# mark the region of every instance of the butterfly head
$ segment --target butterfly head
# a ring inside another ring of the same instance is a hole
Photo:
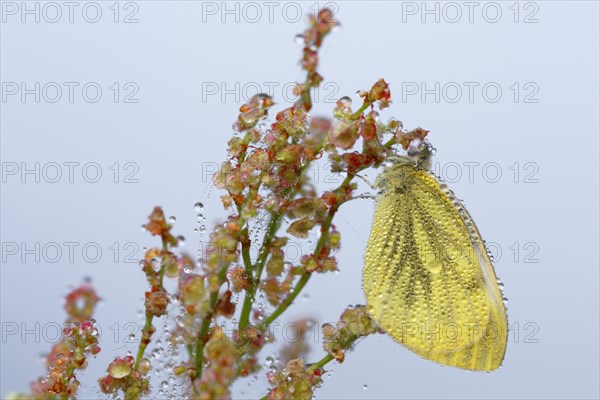
[[[410,179],[407,179],[417,170],[429,170],[431,165],[431,159],[436,150],[426,141],[420,142],[418,143],[411,143],[407,151],[407,155],[399,155],[393,156],[388,159],[388,163],[383,172],[380,174],[375,182],[375,186],[379,187],[384,194],[390,190],[402,191],[407,185],[410,185]]]
[[[425,141],[417,141],[419,142],[413,141],[409,147],[407,151],[408,158],[415,163],[415,166],[421,169],[428,170],[430,169],[432,156],[435,154],[435,150],[429,142]]]

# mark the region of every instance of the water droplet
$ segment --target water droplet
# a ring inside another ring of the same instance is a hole
[[[363,390],[368,390],[368,386],[366,384],[364,385],[363,386]]]
[[[194,209],[196,212],[200,212],[203,211],[204,207],[203,203],[199,202],[198,202],[194,204]]]
[[[303,34],[299,34],[295,36],[294,41],[295,43],[299,45],[304,44],[304,36]]]
[[[352,104],[352,99],[346,95],[338,100],[337,105],[340,107],[350,107]]]
[[[176,221],[176,217],[174,216],[170,216],[168,220],[170,224],[174,224]]]

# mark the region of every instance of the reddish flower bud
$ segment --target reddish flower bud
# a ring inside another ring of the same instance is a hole
[[[303,238],[308,238],[308,232],[316,225],[316,221],[312,219],[306,217],[295,221],[287,228],[286,232],[296,237]]]
[[[359,136],[360,121],[348,122],[343,121],[339,121],[333,128],[330,132],[329,137],[331,143],[340,148],[345,149],[352,148]]]
[[[396,139],[402,146],[405,150],[408,149],[412,141],[416,139],[423,141],[426,137],[429,131],[423,129],[419,127],[409,132],[404,132],[400,130],[396,133]]]
[[[372,140],[376,138],[376,131],[377,133],[375,117],[372,111],[365,117],[361,129],[361,133],[362,137],[366,140]]]
[[[228,290],[220,297],[219,297],[215,306],[216,315],[218,316],[220,315],[226,318],[230,318],[235,314],[236,305],[231,302],[232,292]]]
[[[233,266],[229,271],[229,276],[232,287],[233,292],[237,293],[247,288],[249,284],[249,279],[248,275],[245,270],[245,269],[240,266]]]
[[[284,164],[300,164],[304,148],[304,145],[291,145],[286,147],[277,153],[275,157],[275,160]]]
[[[170,301],[169,298],[168,293],[162,290],[150,292],[146,292],[146,298],[145,302],[146,312],[151,315],[158,317],[165,315],[167,311],[167,307]]]
[[[391,95],[390,91],[389,86],[383,79],[378,80],[372,87],[368,95],[369,99],[372,101],[378,101],[381,109],[388,107],[391,99]]]

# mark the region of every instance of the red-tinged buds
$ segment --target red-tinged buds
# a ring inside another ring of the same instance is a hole
[[[330,132],[329,137],[331,143],[340,148],[344,149],[348,149],[354,146],[355,143],[359,136],[360,121],[347,122],[345,121],[338,121]]]
[[[409,132],[404,132],[400,130],[396,133],[396,139],[402,146],[406,150],[408,149],[412,141],[416,139],[423,141],[430,132],[419,127]]]
[[[368,96],[370,100],[374,101],[378,101],[381,109],[388,107],[391,99],[391,95],[390,91],[389,86],[383,79],[381,79],[375,83],[371,89]]]
[[[291,145],[284,148],[276,154],[275,159],[277,161],[284,164],[298,164],[301,162],[303,153],[304,147],[303,145]]]

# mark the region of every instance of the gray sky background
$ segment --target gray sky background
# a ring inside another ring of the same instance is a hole
[[[40,13],[24,14],[21,2],[2,1],[1,50],[2,265],[1,270],[2,331],[0,395],[23,390],[43,371],[38,355],[48,351],[56,334],[52,327],[65,319],[61,301],[68,289],[89,275],[103,300],[95,315],[103,330],[102,351],[81,376],[83,398],[97,398],[95,382],[111,360],[137,345],[124,343],[131,330],[127,323],[142,324],[139,312],[146,282],[136,263],[126,262],[141,257],[144,248],[158,242],[139,229],[155,204],[176,217],[175,231],[186,237],[186,251],[197,252],[200,238],[194,204],[202,200],[208,229],[225,216],[209,175],[226,157],[225,148],[241,103],[257,91],[271,91],[280,110],[291,97],[290,83],[304,79],[298,64],[301,49],[292,39],[305,29],[307,11],[325,3],[226,3],[216,2],[156,1],[77,3],[69,23],[69,8],[62,3],[27,2],[27,7]],[[511,331],[504,367],[490,374],[464,372],[425,361],[381,334],[362,341],[342,365],[332,365],[333,372],[316,395],[323,399],[416,398],[599,398],[599,213],[599,7],[596,1],[476,2],[471,9],[462,2],[445,4],[424,2],[333,2],[343,28],[325,40],[319,72],[325,77],[313,114],[328,114],[338,98],[369,87],[382,76],[390,83],[394,102],[381,118],[398,117],[408,129],[421,126],[431,131],[430,140],[438,150],[433,164],[467,207],[496,256],[496,271],[505,285]],[[364,303],[361,287],[362,256],[371,225],[373,202],[355,201],[342,207],[336,225],[343,232],[339,274],[316,276],[280,325],[309,314],[322,323],[336,320],[346,305]],[[268,390],[262,373],[258,384],[244,380],[235,389],[235,398],[260,397]],[[314,174],[320,188],[333,187],[341,178],[329,175],[323,162]],[[321,343],[313,343],[309,363],[322,358]],[[23,167],[32,169],[39,163],[39,183],[34,174],[22,174]],[[72,261],[64,242],[78,242]],[[56,262],[52,243],[58,243],[63,253]],[[34,250],[37,242],[41,250],[27,255],[25,248]],[[61,87],[62,97],[56,100],[56,87]],[[75,165],[71,183],[68,165]],[[94,263],[96,247],[103,252]],[[22,89],[34,90],[22,98]],[[62,176],[55,180],[57,164]],[[377,171],[366,174],[373,181]]]

